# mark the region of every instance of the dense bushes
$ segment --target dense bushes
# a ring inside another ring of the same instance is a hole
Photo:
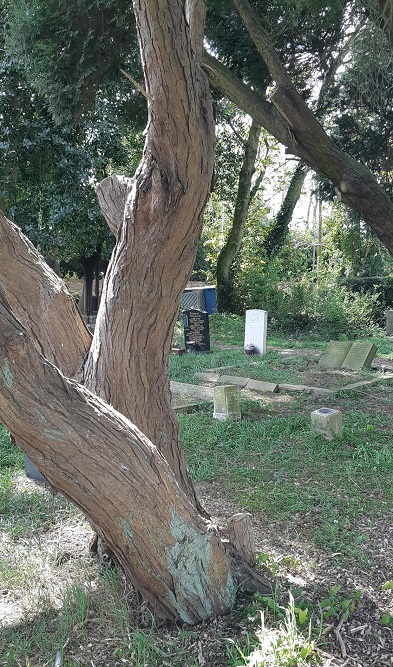
[[[383,303],[378,292],[352,292],[344,285],[338,283],[336,278],[328,271],[319,277],[318,282],[313,282],[313,273],[307,272],[300,276],[292,276],[287,280],[280,279],[280,270],[274,262],[263,272],[257,269],[250,269],[239,277],[237,288],[244,309],[253,308],[260,308],[268,311],[271,323],[277,331],[290,334],[313,333],[326,339],[344,336],[353,337],[358,335],[371,333],[372,329],[384,319]]]

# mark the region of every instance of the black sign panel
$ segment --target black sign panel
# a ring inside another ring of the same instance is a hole
[[[206,353],[210,352],[209,316],[207,312],[196,309],[191,309],[183,312],[184,331],[185,339],[185,346],[187,350],[196,352],[197,353]]]

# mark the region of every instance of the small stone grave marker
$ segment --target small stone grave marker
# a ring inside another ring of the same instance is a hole
[[[386,313],[386,331],[387,335],[393,335],[393,310],[388,310]]]
[[[318,434],[322,435],[325,439],[329,441],[333,439],[335,435],[342,436],[342,415],[341,411],[325,407],[314,411],[311,414],[311,420],[313,431]]]
[[[368,369],[371,367],[371,363],[376,354],[377,350],[376,345],[361,341],[354,341],[342,364],[342,368],[346,368],[354,371],[364,369]]]
[[[252,345],[255,347],[257,353],[261,355],[266,354],[267,321],[268,313],[263,310],[253,309],[246,311],[245,334],[244,347]]]
[[[214,387],[214,408],[213,417],[218,420],[223,421],[230,419],[238,422],[241,418],[239,402],[239,391],[237,387],[233,385],[223,385]]]
[[[344,361],[352,345],[353,341],[335,341],[331,340],[328,345],[326,349],[320,358],[319,365],[330,368],[341,368]]]
[[[185,346],[187,349],[191,349],[197,353],[210,353],[210,347],[209,316],[207,312],[197,309],[191,309],[183,312],[184,333],[185,339]]]

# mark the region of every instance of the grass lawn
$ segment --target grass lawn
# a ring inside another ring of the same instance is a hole
[[[79,511],[60,496],[26,479],[23,470],[23,455],[10,442],[6,430],[0,425],[0,666],[45,667],[61,662],[61,667],[116,667],[121,665],[234,667],[247,664],[247,654],[264,648],[255,664],[264,667],[295,667],[310,664],[373,667],[388,664],[393,651],[393,443],[392,439],[393,383],[379,368],[334,378],[334,388],[362,379],[379,379],[375,385],[364,385],[353,391],[339,390],[327,399],[292,391],[264,394],[242,393],[240,422],[218,422],[212,419],[212,405],[205,403],[193,414],[179,414],[181,439],[191,473],[203,503],[220,524],[237,511],[252,513],[260,569],[273,578],[274,598],[253,597],[241,600],[231,616],[196,628],[158,628],[116,567],[102,566],[89,555],[88,546],[92,533]],[[240,317],[211,317],[212,354],[171,357],[171,378],[180,382],[197,383],[196,372],[220,367],[235,375],[296,384],[317,379],[319,386],[328,386],[328,373],[319,374],[318,357],[328,341],[296,341],[268,338],[268,354],[264,358],[246,357],[242,351],[244,320]],[[343,435],[328,442],[311,430],[310,412],[324,405],[341,410],[343,417]],[[382,335],[375,336],[379,357],[393,360],[393,342]],[[261,611],[264,615],[265,630],[257,640],[256,632],[261,629]],[[350,658],[346,664],[342,645]]]

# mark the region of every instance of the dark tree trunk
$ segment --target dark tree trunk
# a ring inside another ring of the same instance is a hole
[[[254,174],[260,136],[261,127],[253,120],[246,142],[242,165],[239,176],[239,181],[234,214],[231,229],[223,247],[218,255],[216,276],[217,280],[217,304],[219,312],[232,312],[236,310],[234,302],[233,267],[233,263],[240,249],[251,200],[252,178]]]
[[[270,259],[277,254],[284,244],[297,202],[298,202],[308,169],[301,163],[296,168],[292,176],[289,186],[282,203],[280,209],[266,235],[263,246],[266,257]]]

